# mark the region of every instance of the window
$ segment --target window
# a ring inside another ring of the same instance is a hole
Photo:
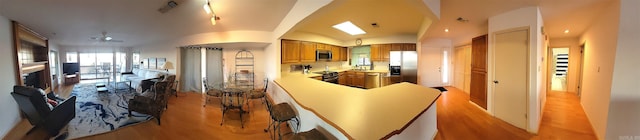
[[[360,66],[370,66],[371,64],[371,62],[369,56],[366,54],[359,54],[358,57],[357,65]]]
[[[67,52],[66,55],[66,62],[69,63],[76,63],[78,62],[77,58],[78,60],[78,53],[76,52]]]
[[[448,52],[449,51],[445,50],[443,52],[443,61],[442,78],[442,82],[444,83],[448,83],[449,81],[448,77],[449,73],[448,75],[449,69],[448,71],[449,66],[448,63],[449,59]]]
[[[141,61],[140,58],[140,52],[134,52],[132,55],[132,61],[133,61],[132,66],[134,69],[138,69],[142,68],[140,66]]]

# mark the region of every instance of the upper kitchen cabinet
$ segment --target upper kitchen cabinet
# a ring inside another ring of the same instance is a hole
[[[348,56],[349,58],[348,53],[348,48],[344,47],[340,47],[341,51],[340,49],[340,59],[341,57],[340,61],[348,61]]]
[[[317,43],[313,42],[309,42],[303,41],[300,44],[300,62],[315,62],[316,60],[316,49]]]
[[[341,53],[341,48],[343,47],[341,47],[330,45],[330,46],[332,53],[332,61],[340,61],[342,60],[341,56],[342,58]]]
[[[372,44],[371,47],[371,51],[370,53],[372,62],[373,61],[389,61],[389,57],[391,46],[391,44]]]
[[[391,44],[391,48],[390,51],[403,51],[404,45],[402,44]]]
[[[300,41],[292,40],[282,40],[281,43],[281,52],[282,50],[281,59],[282,63],[295,63],[300,62],[301,54],[300,48],[301,44]]]
[[[416,44],[412,44],[408,43],[407,44],[403,44],[403,49],[401,50],[406,51],[416,51]]]
[[[370,56],[371,61],[382,61],[380,49],[380,45],[378,44],[372,44],[370,47]]]
[[[319,43],[317,43],[317,50],[332,50],[331,47],[331,45]]]
[[[391,47],[393,45],[389,44],[381,44],[379,49],[380,51],[380,56],[383,61],[389,61],[390,56],[389,58]]]

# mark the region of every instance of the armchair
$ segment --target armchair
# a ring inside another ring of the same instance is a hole
[[[167,106],[167,103],[169,91],[169,82],[161,81],[163,82],[157,82],[153,87],[154,90],[145,92],[152,92],[147,96],[134,96],[134,98],[130,100],[128,106],[129,116],[131,116],[131,112],[133,111],[141,113],[150,115],[156,118],[158,122],[158,125],[160,125],[160,119],[162,114]]]
[[[57,106],[51,110],[44,99],[46,98],[40,91],[34,88],[22,86],[14,86],[13,91],[11,94],[18,104],[20,109],[24,114],[28,120],[34,127],[26,133],[28,134],[37,128],[44,128],[50,136],[56,136],[60,131],[64,127],[75,117],[75,106],[76,98],[77,97],[73,96],[66,100],[62,102]]]

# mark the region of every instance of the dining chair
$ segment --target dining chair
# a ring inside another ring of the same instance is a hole
[[[268,84],[268,80],[266,77],[264,80],[264,85],[262,89],[256,89],[249,91],[247,97],[249,100],[256,99],[261,99],[263,104],[267,101],[266,100],[265,96],[267,92]],[[250,112],[251,105],[248,104],[252,101],[248,101],[247,103],[248,111]]]

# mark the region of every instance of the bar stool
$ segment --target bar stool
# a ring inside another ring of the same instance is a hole
[[[314,129],[307,131],[294,134],[292,138],[290,139],[295,140],[328,140],[328,137],[326,136],[317,129],[315,127]]]
[[[299,129],[299,119],[296,114],[296,113],[291,106],[287,103],[281,103],[274,105],[272,103],[270,99],[266,100],[268,110],[271,118],[270,121],[269,126],[263,131],[268,132],[271,126],[273,125],[273,135],[272,139],[275,139],[275,134],[277,129],[278,137],[279,139],[283,139],[280,133],[280,126],[282,123],[290,121],[295,120],[297,124],[296,126],[296,130]],[[271,137],[271,132],[270,135]]]

